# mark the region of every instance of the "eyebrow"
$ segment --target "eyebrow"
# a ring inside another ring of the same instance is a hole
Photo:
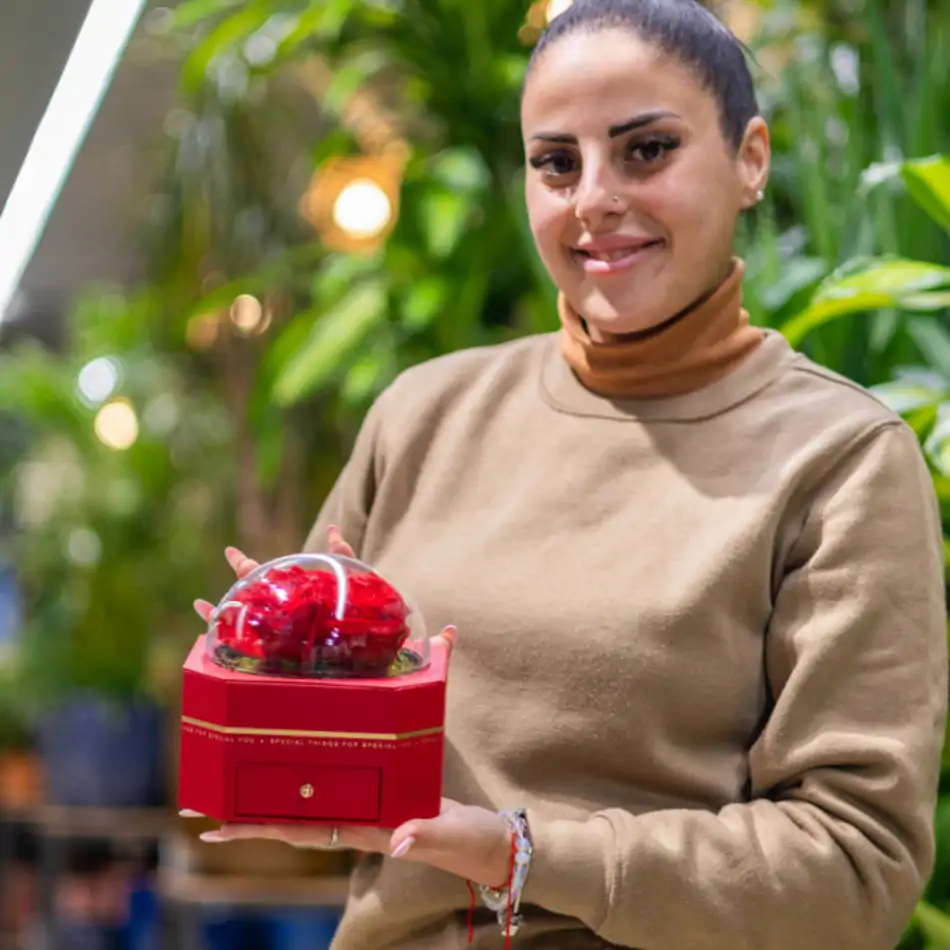
[[[653,110],[639,115],[619,124],[610,126],[608,132],[609,138],[615,138],[626,133],[651,124],[665,118],[677,118],[676,113],[665,110]],[[531,136],[532,140],[537,140],[554,143],[571,144],[577,144],[577,137],[568,133],[555,133],[541,132]]]

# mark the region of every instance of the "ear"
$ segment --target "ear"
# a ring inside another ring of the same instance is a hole
[[[746,209],[751,208],[760,201],[768,179],[771,157],[770,134],[765,120],[757,116],[749,121],[737,154],[737,164],[741,197],[741,208]]]

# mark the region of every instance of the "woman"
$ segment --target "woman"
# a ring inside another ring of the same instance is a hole
[[[552,23],[534,55],[523,98],[528,210],[540,255],[560,291],[561,333],[450,355],[404,373],[370,410],[352,456],[309,537],[308,547],[354,551],[418,600],[430,623],[459,626],[449,691],[444,813],[389,831],[225,827],[209,840],[275,835],[298,845],[347,847],[378,853],[361,858],[335,949],[462,948],[468,941],[469,881],[490,887],[510,881],[512,836],[530,858],[527,880],[511,882],[525,917],[515,944],[557,950],[618,946],[652,950],[890,950],[899,938],[932,867],[931,825],[947,694],[941,529],[929,479],[912,432],[864,391],[793,353],[780,336],[751,327],[741,306],[742,265],[731,253],[737,217],[760,200],[769,168],[769,142],[740,45],[694,0],[580,0]],[[508,916],[480,907],[474,916],[474,946],[501,947]],[[233,549],[228,555],[240,574],[252,564]],[[504,909],[505,891],[486,898]]]

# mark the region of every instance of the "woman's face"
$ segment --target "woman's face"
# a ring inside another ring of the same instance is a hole
[[[754,204],[769,170],[768,130],[760,119],[753,120],[738,153],[723,137],[716,101],[682,64],[625,30],[607,30],[589,34],[579,33],[558,39],[537,61],[522,98],[522,126],[527,158],[526,199],[530,222],[540,256],[556,284],[576,310],[585,317],[594,339],[645,330],[670,318],[719,285],[729,271],[736,220],[741,210]]]

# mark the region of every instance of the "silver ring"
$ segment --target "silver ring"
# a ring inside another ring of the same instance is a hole
[[[329,843],[327,847],[330,851],[338,847],[340,835],[339,828],[335,826],[332,828]]]

